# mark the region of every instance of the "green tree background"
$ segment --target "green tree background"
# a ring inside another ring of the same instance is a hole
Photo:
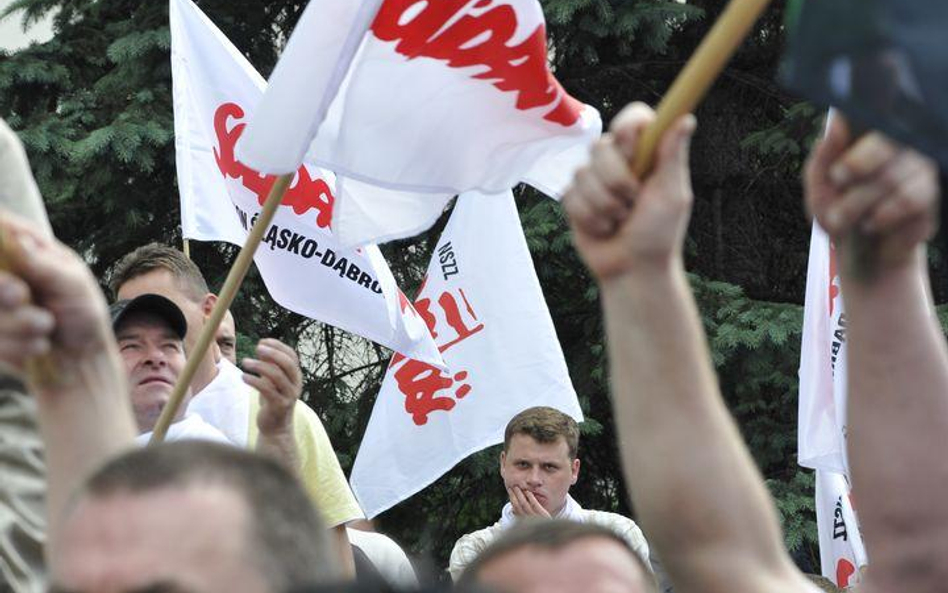
[[[696,203],[688,238],[688,263],[725,396],[777,501],[788,547],[804,570],[819,572],[811,474],[796,465],[797,373],[809,228],[801,207],[799,169],[822,120],[821,112],[782,90],[775,82],[782,46],[782,0],[773,4],[698,111],[699,127],[691,152]],[[16,0],[6,14],[27,24],[53,14],[55,35],[51,40],[0,56],[0,113],[20,135],[27,147],[57,235],[84,256],[103,281],[118,257],[149,240],[181,245],[175,169],[167,3],[120,0]],[[719,0],[543,0],[557,75],[571,94],[599,109],[606,124],[628,101],[656,103],[725,4]],[[573,493],[584,506],[632,514],[617,456],[597,291],[574,252],[560,207],[526,187],[517,190],[523,226],[587,421],[582,427],[583,476]],[[234,306],[242,354],[260,337],[274,336],[299,346],[304,357],[307,401],[322,417],[347,472],[355,458],[389,355],[382,347],[276,307],[253,273]],[[495,521],[506,496],[496,472],[497,447],[469,457],[429,488],[379,517],[378,525],[438,571],[443,566],[457,536]],[[306,2],[297,1],[243,2],[204,0],[197,3],[266,76]],[[417,288],[444,219],[424,236],[383,247],[402,289],[411,295]],[[229,245],[193,244],[191,253],[213,286],[219,286],[236,252]],[[939,300],[947,286],[935,283]]]

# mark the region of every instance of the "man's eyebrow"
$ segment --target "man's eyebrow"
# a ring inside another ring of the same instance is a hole
[[[181,342],[183,341],[178,335],[175,331],[170,328],[163,332],[161,336],[163,340],[169,340],[177,342]]]
[[[147,584],[143,586],[125,590],[123,593],[195,593],[195,591],[173,581],[165,580]],[[86,593],[78,589],[70,589],[54,584],[47,589],[47,593]]]
[[[160,581],[136,588],[128,590],[123,593],[195,593],[194,589],[190,589],[179,583],[169,580],[164,581]]]

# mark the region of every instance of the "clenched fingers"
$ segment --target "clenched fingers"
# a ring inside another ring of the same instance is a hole
[[[874,176],[892,160],[900,150],[899,146],[878,132],[872,132],[862,137],[833,164],[829,171],[829,176],[833,183],[839,187],[844,187],[849,185]]]
[[[883,207],[901,192],[903,185],[922,172],[921,166],[916,158],[908,150],[895,154],[889,163],[879,168],[870,176],[862,179],[846,188],[838,187],[835,199],[826,205],[823,220],[826,230],[833,235],[846,234],[857,224],[863,221],[878,207]]]
[[[594,144],[591,152],[590,173],[596,177],[609,194],[612,199],[610,204],[601,210],[610,211],[619,216],[624,216],[640,190],[640,183],[630,169],[628,161],[616,144],[612,135],[607,134]]]
[[[863,230],[872,233],[885,233],[889,230],[902,225],[914,219],[923,219],[928,221],[929,232],[927,238],[935,232],[935,211],[937,207],[939,188],[935,164],[925,158],[912,152],[908,157],[900,180],[891,191],[889,199],[881,203],[863,223]]]
[[[48,311],[29,304],[29,290],[23,281],[9,273],[0,272],[0,359],[19,369],[29,358],[49,352],[51,345],[51,337],[55,327],[55,320]]]
[[[604,198],[591,195],[606,191],[598,181],[587,166],[576,172],[573,185],[564,197],[562,202],[571,223],[582,232],[597,237],[606,238],[615,232],[617,220],[608,216],[604,216],[596,209],[595,202]]]

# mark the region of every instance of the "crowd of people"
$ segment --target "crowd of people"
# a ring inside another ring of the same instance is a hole
[[[217,299],[192,261],[173,248],[146,244],[115,263],[109,279],[111,306],[80,256],[11,213],[1,213],[0,234],[6,268],[0,275],[0,564],[9,588],[74,592],[206,592],[377,591],[419,587],[405,552],[365,522],[318,416],[300,400],[303,378],[297,353],[279,340],[265,339],[237,366],[233,316],[218,328],[217,345],[205,355],[164,444],[144,446]],[[795,566],[784,547],[773,501],[721,397],[684,265],[683,247],[693,200],[689,168],[689,143],[697,121],[683,116],[664,134],[652,172],[638,179],[628,167],[654,114],[648,107],[634,103],[616,117],[563,199],[577,250],[599,285],[609,352],[613,408],[624,472],[638,520],[582,507],[568,492],[580,478],[579,428],[570,417],[549,407],[530,408],[509,420],[498,470],[510,499],[494,524],[459,538],[447,568],[457,591],[627,593],[809,593],[820,589]],[[835,118],[809,158],[804,177],[806,206],[836,243],[848,318],[850,464],[871,564],[859,590],[865,593],[937,593],[948,579],[948,461],[939,446],[948,435],[948,349],[926,291],[925,242],[935,233],[939,198],[938,170],[931,160],[874,132],[853,138],[843,118]]]

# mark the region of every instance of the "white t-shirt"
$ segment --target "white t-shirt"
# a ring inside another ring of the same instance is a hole
[[[615,513],[583,509],[574,501],[575,507],[570,510],[566,518],[580,522],[596,524],[608,528],[627,541],[630,546],[649,568],[649,547],[643,533],[633,520]],[[464,569],[508,527],[503,519],[489,527],[462,536],[455,544],[450,556],[449,571],[453,580],[457,581]]]
[[[194,396],[188,405],[188,410],[201,416],[206,422],[220,430],[231,443],[246,449],[248,443],[251,389],[242,379],[243,374],[241,370],[223,357],[217,366],[218,370],[217,376],[203,389]]]
[[[392,586],[404,589],[416,588],[418,584],[417,576],[406,554],[396,542],[383,534],[348,528],[346,530],[350,543],[361,550],[384,579]]]
[[[205,421],[201,416],[190,410],[182,420],[171,424],[164,440],[168,442],[182,440],[201,440],[233,445],[231,441],[219,430]],[[135,439],[136,444],[143,446],[147,445],[152,435],[152,431],[138,435]]]

